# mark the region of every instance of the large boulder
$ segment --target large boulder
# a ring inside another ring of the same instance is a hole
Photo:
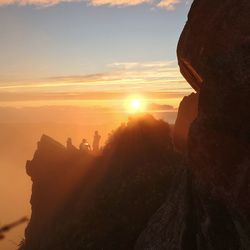
[[[250,0],[228,0],[224,1],[210,0],[195,0],[190,11],[187,22],[180,39],[177,52],[181,72],[187,80],[200,94],[198,117],[191,127],[189,138],[189,157],[195,174],[201,182],[209,186],[213,193],[226,201],[228,206],[239,211],[247,216],[250,216],[250,190],[249,186],[250,176],[249,152],[250,144],[250,40]]]
[[[188,82],[199,94],[198,114],[191,126],[188,137],[188,154],[189,168],[187,173],[183,172],[172,184],[173,189],[168,195],[165,203],[151,219],[137,241],[136,250],[154,249],[185,250],[232,249],[236,250],[245,249],[250,249],[250,110],[250,0],[194,0],[184,29],[179,42],[177,52],[181,72]],[[185,107],[182,102],[180,116]]]

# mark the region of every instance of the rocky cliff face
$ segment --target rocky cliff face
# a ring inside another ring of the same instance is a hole
[[[191,127],[189,141],[189,153],[192,169],[201,182],[206,183],[214,192],[227,201],[229,206],[239,209],[249,217],[250,205],[250,189],[249,185],[250,171],[249,159],[250,151],[250,114],[249,110],[250,100],[250,16],[250,2],[246,0],[209,1],[203,0],[195,0],[190,11],[188,21],[181,36],[178,47],[178,58],[181,71],[187,80],[200,94],[198,117]]]
[[[186,153],[187,149],[188,137],[190,126],[197,116],[198,112],[198,106],[199,94],[197,93],[193,93],[188,96],[185,96],[181,102],[179,106],[178,114],[177,117],[174,128],[173,139],[174,145],[177,150],[181,152]]]
[[[165,202],[149,221],[148,225],[140,235],[135,246],[135,250],[155,249],[160,250],[191,250],[195,249],[200,250],[219,250],[223,249],[227,250],[231,249],[236,250],[245,249],[249,249],[249,228],[241,227],[245,223],[242,218],[238,218],[235,214],[228,210],[224,203],[210,195],[208,191],[203,190],[195,183],[192,175],[186,170],[177,174],[173,182],[167,198]]]
[[[111,137],[100,156],[94,156],[89,152],[81,152],[77,150],[70,151],[60,144],[47,136],[42,136],[33,159],[27,163],[27,172],[31,177],[33,184],[31,202],[32,206],[32,217],[26,232],[26,239],[22,248],[26,250],[44,249],[49,250],[80,249],[101,250],[132,249],[138,237],[150,218],[163,203],[171,185],[173,177],[178,172],[184,171],[184,163],[182,158],[174,152],[170,134],[170,127],[162,121],[158,121],[149,115],[141,118],[132,118],[126,125],[122,125]]]
[[[30,222],[26,230],[26,241],[30,247],[27,249],[39,249],[40,244],[44,240],[43,236],[46,231],[53,227],[56,216],[61,209],[68,201],[70,197],[79,184],[79,182],[86,173],[93,160],[93,157],[87,153],[83,155],[76,151],[69,151],[62,145],[48,136],[43,135],[40,140],[36,151],[32,160],[27,162],[26,167],[27,174],[30,176],[33,183],[32,188],[32,195],[31,199],[32,211]]]
[[[250,153],[250,114],[249,110],[250,96],[250,2],[246,0],[228,0],[224,1],[208,0],[194,0],[187,22],[180,39],[177,52],[181,72],[190,84],[199,94],[198,114],[190,128],[188,142],[188,152],[189,168],[187,176],[179,176],[180,183],[175,183],[174,190],[168,197],[165,203],[152,218],[146,228],[140,236],[136,245],[136,250],[149,249],[198,249],[202,250],[213,249],[250,249],[250,163],[249,159]],[[180,118],[182,113],[184,101],[179,112]]]

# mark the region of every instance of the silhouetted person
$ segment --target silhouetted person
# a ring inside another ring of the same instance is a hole
[[[93,142],[93,152],[97,153],[99,150],[99,146],[101,137],[98,132],[99,131],[95,131]]]
[[[80,151],[90,151],[90,146],[86,139],[83,139],[79,147]]]
[[[72,140],[70,137],[67,139],[66,146],[67,150],[71,151],[75,151],[78,149],[72,144]]]

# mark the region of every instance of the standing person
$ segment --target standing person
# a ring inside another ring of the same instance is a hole
[[[99,131],[95,131],[93,142],[93,152],[97,153],[99,150],[99,146],[101,137],[98,132]]]
[[[73,140],[69,137],[67,140],[66,145],[67,149],[70,150],[71,150],[73,146],[72,141]]]
[[[70,151],[77,151],[77,148],[73,145],[72,140],[70,137],[67,139],[66,146],[67,150]]]

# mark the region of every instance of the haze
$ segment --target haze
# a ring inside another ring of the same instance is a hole
[[[30,213],[29,202],[31,191],[31,182],[25,172],[25,161],[31,159],[41,134],[47,134],[64,144],[69,135],[77,147],[83,137],[92,143],[93,133],[97,129],[102,136],[101,142],[104,143],[110,131],[126,120],[129,114],[123,104],[132,96],[141,96],[146,103],[148,112],[171,123],[175,121],[179,103],[183,97],[192,91],[179,72],[175,54],[178,38],[186,20],[187,12],[190,7],[190,1],[167,0],[157,1],[138,0],[134,1],[129,0],[119,1],[108,0],[74,1],[19,1],[10,1],[0,0],[0,48],[1,52],[0,67],[0,163],[1,170],[0,189],[0,199],[5,202],[0,208],[0,223],[5,224]],[[0,250],[9,250],[14,249],[23,236],[24,225],[14,229],[0,245]]]

